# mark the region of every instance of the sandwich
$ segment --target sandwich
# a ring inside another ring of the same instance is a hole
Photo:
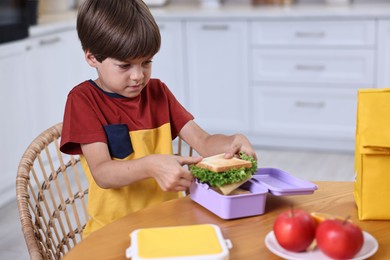
[[[247,155],[242,151],[239,158],[235,157],[228,159],[224,158],[224,154],[220,154],[205,158],[200,162],[195,165],[190,165],[190,170],[194,177],[201,183],[207,183],[211,187],[219,191],[226,196],[230,194],[244,183],[250,179],[257,170],[257,161],[252,157]]]

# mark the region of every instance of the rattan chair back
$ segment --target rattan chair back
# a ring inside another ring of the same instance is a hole
[[[29,145],[20,162],[18,169],[16,183],[16,191],[18,207],[24,236],[31,259],[59,259],[81,240],[84,227],[89,217],[87,211],[88,183],[77,156],[72,156],[61,153],[59,149],[62,126],[62,122],[43,132]]]
[[[87,211],[88,182],[80,164],[79,156],[66,155],[60,152],[59,148],[62,127],[62,123],[58,123],[42,133],[29,145],[20,162],[18,169],[16,183],[16,191],[18,207],[24,236],[31,260],[52,259],[59,259],[75,246],[82,238],[82,232],[89,218]],[[178,155],[187,154],[191,156],[194,150],[178,138],[174,154]]]

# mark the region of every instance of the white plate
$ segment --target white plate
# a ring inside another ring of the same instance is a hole
[[[270,231],[265,238],[265,243],[268,249],[272,252],[280,257],[290,260],[313,260],[311,259],[320,260],[327,260],[331,259],[318,249],[318,248],[310,252],[305,252],[297,253],[286,250],[280,246],[276,239],[273,231]],[[362,249],[355,256],[352,260],[362,260],[367,258],[375,254],[378,248],[378,243],[376,239],[370,234],[364,231],[363,230],[364,239],[364,243]]]

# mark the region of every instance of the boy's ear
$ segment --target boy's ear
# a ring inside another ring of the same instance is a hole
[[[86,50],[85,53],[85,58],[88,64],[92,67],[96,68],[98,63],[99,63],[93,54],[88,50]]]

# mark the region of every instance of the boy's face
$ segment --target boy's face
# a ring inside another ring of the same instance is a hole
[[[86,54],[86,59],[89,65],[97,69],[98,75],[96,82],[100,88],[107,92],[118,94],[128,98],[133,98],[139,95],[149,81],[150,80],[152,63],[151,57],[135,59],[136,60],[119,61],[111,58],[107,58],[102,62],[97,61],[93,55],[87,51]]]

